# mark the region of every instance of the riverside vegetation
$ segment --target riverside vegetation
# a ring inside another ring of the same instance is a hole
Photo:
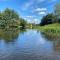
[[[6,29],[10,30],[11,28],[11,30],[15,28],[23,29],[26,28],[31,28],[29,27],[33,28],[32,27],[42,31],[44,33],[49,37],[51,38],[55,38],[60,37],[60,3],[59,3],[55,5],[54,13],[50,13],[44,16],[43,17],[41,20],[40,24],[34,26],[34,24],[29,23],[31,24],[27,23],[27,21],[25,19],[21,18],[17,12],[11,9],[7,8],[3,11],[0,12],[0,29]]]
[[[54,23],[56,24],[51,24],[43,26],[36,26],[38,27],[35,26],[34,28],[39,30],[47,36],[47,38],[54,39],[60,38],[60,24],[58,23]]]
[[[19,17],[19,14],[15,11],[11,9],[7,8],[5,10],[0,12],[0,28],[2,28],[6,29],[7,27],[7,29],[14,28],[21,28],[19,27],[25,28],[26,26],[26,22],[27,24],[26,20],[22,19],[24,18]]]
[[[56,40],[56,39],[60,38],[60,3],[58,4],[56,4],[55,7],[54,13],[50,13],[45,16],[44,15],[39,25],[36,25],[34,28],[39,30],[43,32],[47,37],[51,39],[52,38]]]

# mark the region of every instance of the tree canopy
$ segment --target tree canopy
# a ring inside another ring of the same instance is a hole
[[[5,26],[5,27],[9,26],[7,27],[14,26],[20,26],[20,25],[24,27],[25,27],[26,22],[23,18],[19,17],[19,14],[15,11],[11,9],[7,8],[3,11],[1,12],[0,13],[0,26]]]
[[[54,21],[54,17],[56,17],[52,14],[47,14],[45,17],[44,15],[41,21],[40,25],[44,25],[53,23]]]

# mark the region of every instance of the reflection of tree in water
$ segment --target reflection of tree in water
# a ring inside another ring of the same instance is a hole
[[[55,51],[59,51],[60,53],[60,38],[59,40],[55,40],[54,43],[54,49]]]
[[[51,34],[50,36],[42,33],[43,36],[44,34],[44,36],[47,40],[52,42],[53,43],[53,47],[54,51],[59,52],[60,52],[60,34],[58,37],[57,34],[54,38]]]
[[[21,31],[16,29],[8,30],[6,30],[0,29],[0,39],[2,39],[8,42],[11,41],[15,40],[18,36]]]
[[[55,38],[57,39],[53,38],[50,39],[48,38],[49,41],[53,42],[53,45],[54,51],[59,52],[60,52],[60,38]]]

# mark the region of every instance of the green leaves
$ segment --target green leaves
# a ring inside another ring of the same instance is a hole
[[[27,23],[24,19],[20,18],[20,26],[22,26],[22,28],[25,28]]]
[[[54,21],[54,17],[56,17],[52,14],[48,14],[42,18],[40,25],[44,25],[53,23]]]
[[[24,19],[20,18],[19,19],[19,14],[15,11],[11,9],[7,8],[2,12],[0,12],[0,26],[4,25],[5,27],[9,26],[7,27],[16,27],[20,26],[25,27],[26,23],[27,23]]]
[[[17,19],[15,20],[19,19],[19,15],[17,14],[18,13],[13,10],[6,8],[4,12],[3,10],[3,16],[4,16],[6,20]]]

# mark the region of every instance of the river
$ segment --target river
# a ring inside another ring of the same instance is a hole
[[[32,29],[27,29],[24,31],[17,31],[19,32],[15,31],[11,32],[13,31],[5,31],[1,32],[3,31],[1,29],[0,36],[0,60],[60,60],[60,40],[56,40],[54,41],[49,39],[43,34],[39,31]]]

